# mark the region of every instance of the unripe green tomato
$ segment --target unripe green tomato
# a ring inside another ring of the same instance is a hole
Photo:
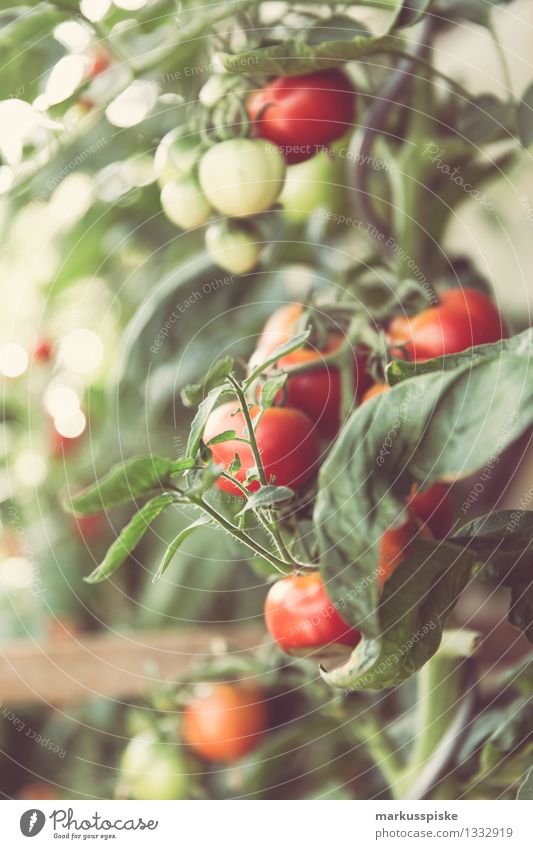
[[[217,144],[208,150],[201,159],[199,169],[200,184],[206,196],[212,205],[222,213],[234,217],[247,217],[268,209],[273,205],[282,190],[286,169],[285,160],[278,148],[271,143],[263,140],[241,139],[232,139]]]
[[[214,261],[222,268],[234,274],[243,274],[252,270],[256,265],[262,249],[261,240],[261,235],[255,226],[245,221],[214,222],[208,229],[205,238],[207,250]]]
[[[168,182],[190,175],[200,157],[200,148],[197,141],[181,127],[171,131],[164,136],[157,148],[154,160],[154,170],[160,186],[164,186]]]
[[[283,207],[283,214],[286,219],[294,223],[305,222],[311,214],[321,209],[334,210],[342,207],[345,177],[344,173],[343,162],[339,157],[329,156],[325,151],[308,160],[288,167],[284,187],[279,199]]]
[[[155,740],[153,731],[147,729],[130,740],[120,759],[120,782],[129,797],[138,800],[176,800],[185,798],[187,780],[185,763],[178,751],[178,747]]]
[[[202,191],[196,177],[188,176],[165,184],[161,192],[161,205],[166,215],[171,222],[184,229],[191,229],[199,226],[207,221],[212,213],[212,208]]]

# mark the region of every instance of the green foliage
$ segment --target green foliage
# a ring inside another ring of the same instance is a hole
[[[532,395],[526,390],[531,350],[531,333],[499,345],[492,346],[491,354],[470,352],[470,361],[441,369],[425,365],[426,373],[401,382],[384,395],[370,400],[352,415],[320,472],[315,514],[323,577],[333,600],[341,604],[346,620],[362,629],[366,639],[356,648],[350,664],[331,673],[331,680],[342,686],[392,686],[419,668],[437,648],[445,620],[479,559],[484,563],[494,539],[484,540],[477,525],[468,546],[419,540],[415,544],[416,553],[406,558],[395,571],[381,598],[377,596],[378,547],[382,534],[397,521],[413,481],[426,485],[433,480],[457,480],[486,465],[530,425],[533,419]],[[521,570],[515,577],[512,620],[526,629],[530,607]],[[505,387],[506,405],[500,403],[499,392],[487,394],[486,387]],[[424,625],[434,625],[426,634],[412,642]],[[499,537],[508,533],[505,525],[499,520]],[[397,657],[399,651],[402,657],[387,664],[383,660]]]
[[[146,495],[154,490],[165,487],[170,481],[172,475],[187,467],[188,462],[176,461],[152,455],[143,455],[122,463],[115,465],[105,477],[90,486],[67,504],[68,508],[81,515],[88,515],[134,501],[138,498]]]
[[[176,493],[164,493],[149,500],[134,516],[121,532],[118,537],[108,550],[102,563],[85,579],[88,584],[97,583],[111,576],[122,564],[128,556],[134,549],[147,531],[152,523],[165,508],[177,501]]]

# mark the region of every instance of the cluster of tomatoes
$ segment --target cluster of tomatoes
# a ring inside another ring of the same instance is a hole
[[[292,166],[324,155],[323,151],[344,135],[354,121],[356,97],[352,84],[342,71],[334,69],[293,77],[279,77],[249,94],[243,107],[246,111],[246,137],[199,141],[198,132],[178,127],[163,138],[156,152],[155,167],[161,189],[161,205],[167,217],[182,229],[196,228],[212,220],[205,234],[206,247],[215,262],[232,273],[242,274],[251,271],[256,265],[265,240],[256,217],[272,208],[282,197],[285,186],[291,183]],[[289,192],[288,203],[293,203]]]
[[[319,466],[322,448],[335,438],[341,424],[341,386],[338,366],[325,358],[346,341],[343,333],[333,329],[320,347],[304,347],[282,358],[276,368],[289,373],[285,387],[273,406],[263,412],[254,430],[267,481],[300,492],[314,476]],[[384,329],[391,355],[418,362],[460,352],[477,345],[496,342],[508,334],[497,307],[485,292],[472,288],[453,288],[442,291],[438,302],[412,317],[395,316]],[[288,575],[272,585],[266,599],[265,618],[269,633],[286,653],[328,652],[336,646],[356,646],[361,634],[343,620],[336,605],[330,600],[317,570]],[[442,539],[450,533],[454,519],[453,500],[445,483],[436,482],[420,491],[414,486],[398,525],[387,530],[382,536],[376,582],[379,591],[410,549],[416,537]],[[255,460],[247,438],[246,422],[238,404],[229,402],[214,410],[207,423],[204,438],[206,442],[227,431],[235,431],[236,438],[210,444],[213,460],[227,471],[239,457],[238,470],[231,475],[217,479],[219,488],[240,498],[260,487],[259,481],[248,474],[254,469]],[[267,322],[250,363],[252,370],[268,359],[274,350],[295,336],[303,309],[301,304],[292,303],[279,308]],[[355,346],[352,350],[353,392],[356,403],[367,403],[371,397],[390,389],[386,383],[372,383],[367,367],[367,353]],[[290,369],[303,363],[312,364],[311,369],[291,375]],[[252,417],[258,410],[251,406]]]

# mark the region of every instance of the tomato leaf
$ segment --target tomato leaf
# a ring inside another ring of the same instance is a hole
[[[227,385],[222,384],[210,390],[206,398],[201,402],[191,425],[186,452],[188,457],[196,457],[202,441],[203,434],[207,420],[214,409],[222,399],[225,394],[230,394]]]
[[[217,435],[209,440],[205,445],[210,446],[225,442],[236,438],[236,434],[235,430],[227,430]]]
[[[157,516],[168,506],[178,500],[178,496],[174,493],[162,493],[149,501],[141,508],[124,528],[118,537],[108,550],[102,563],[88,576],[84,580],[90,584],[97,583],[109,577],[117,570],[141,539]]]
[[[203,381],[195,384],[189,384],[181,391],[181,399],[185,406],[196,406],[201,403],[207,393],[212,389],[220,385],[228,375],[232,372],[234,364],[234,360],[232,356],[228,356],[218,360],[212,365]]]
[[[383,36],[373,36],[357,35],[349,41],[343,40],[323,41],[316,45],[312,45],[301,39],[289,39],[270,46],[236,54],[221,54],[221,60],[226,70],[235,73],[244,73],[252,67],[255,74],[290,75],[298,75],[337,66],[347,61],[358,60],[370,55],[389,51],[398,45],[398,39],[389,35]]]
[[[102,478],[89,486],[78,495],[64,505],[66,510],[82,515],[88,515],[133,501],[157,489],[164,489],[168,484],[172,475],[187,468],[190,464],[189,460],[174,461],[157,455],[148,454],[135,457],[123,463],[117,464]]]
[[[364,639],[355,650],[347,663],[322,675],[330,684],[350,690],[377,690],[398,685],[411,676],[431,658],[440,645],[443,630],[455,602],[469,580],[474,562],[474,555],[444,543],[437,544],[421,539],[415,544],[416,551],[400,564],[386,583],[379,604],[379,623],[381,634],[371,639]],[[343,618],[350,601],[361,591],[363,580],[348,587],[345,579],[342,600],[331,592],[332,586],[328,583],[328,592],[343,605]],[[371,575],[370,580],[374,584],[376,579]]]
[[[202,516],[179,532],[167,548],[156,573],[153,578],[154,583],[158,581],[166,570],[176,552],[185,540],[200,527],[212,524],[211,518],[207,516]]]
[[[269,367],[277,363],[279,359],[300,348],[304,345],[310,334],[310,329],[294,336],[290,341],[278,346],[266,360],[255,367],[246,380],[243,385],[245,392],[259,376],[268,370]]]
[[[487,359],[498,359],[503,352],[513,352],[517,355],[528,352],[533,346],[533,329],[529,328],[518,335],[492,343],[470,348],[462,352],[417,363],[399,360],[394,360],[387,366],[387,381],[393,386],[406,379],[430,373],[438,373],[451,370],[464,365],[473,365]]]
[[[229,475],[233,476],[240,470],[242,465],[239,454],[235,454],[234,457],[227,470]]]
[[[287,380],[288,376],[287,374],[281,374],[266,380],[264,384],[261,387],[260,401],[262,409],[266,409],[272,406],[279,394],[283,389]]]
[[[492,94],[488,93],[477,96],[474,100],[464,103],[458,117],[457,130],[471,145],[478,146],[508,135],[514,128],[515,109],[513,104],[501,100]]]
[[[528,345],[525,338],[501,348],[498,356],[481,357],[439,372],[430,372],[399,383],[387,393],[363,405],[349,418],[320,473],[314,519],[319,545],[322,577],[334,602],[338,602],[347,621],[362,630],[365,638],[355,651],[349,666],[331,675],[334,682],[347,686],[379,687],[392,685],[409,676],[436,651],[447,614],[465,585],[475,564],[480,562],[474,547],[452,539],[444,543],[417,540],[412,557],[407,557],[385,585],[383,596],[378,600],[377,584],[378,552],[381,535],[396,522],[413,482],[428,484],[433,480],[451,480],[464,477],[486,464],[533,423],[533,386],[530,375],[532,346],[530,334]],[[436,626],[414,644],[410,644],[419,629],[431,621]],[[397,659],[390,667],[384,666],[386,655]],[[362,676],[369,675],[366,686]],[[504,390],[505,404],[500,401]]]
[[[243,508],[237,515],[239,516],[250,510],[255,510],[260,508],[271,507],[282,502],[289,500],[294,496],[294,491],[288,487],[282,486],[278,487],[271,485],[267,485],[262,487],[256,492],[250,495]]]

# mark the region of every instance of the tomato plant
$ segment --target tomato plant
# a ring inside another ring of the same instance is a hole
[[[60,713],[48,706],[64,702],[50,689],[57,663],[44,678],[42,705],[3,712],[1,794],[18,796],[30,773],[69,797],[192,798],[494,799],[532,796],[531,663],[501,671],[512,653],[533,642],[532,519],[523,464],[533,417],[530,373],[533,344],[525,294],[506,295],[506,279],[527,281],[530,204],[523,188],[533,136],[531,84],[520,94],[510,29],[527,13],[500,0],[366,0],[359,4],[180,3],[179,16],[164,2],[50,2],[3,9],[0,158],[3,304],[0,368],[3,402],[0,519],[0,621],[8,662],[22,690],[28,645],[98,658],[92,643],[141,668],[162,645],[195,660],[164,686],[151,678],[139,697],[139,676],[85,676],[86,662],[76,664],[83,693],[100,681],[103,696]],[[473,59],[460,79],[454,46],[461,36],[488,44],[497,85],[485,92]],[[29,746],[23,726],[41,736],[42,746]],[[522,322],[520,333],[508,336],[507,316]],[[69,756],[50,759],[45,740]]]
[[[355,119],[356,92],[347,76],[340,69],[331,69],[292,77],[280,76],[251,95],[248,101],[248,109],[257,136],[276,144],[283,152],[288,164],[298,163],[311,158],[324,147],[344,135]]]
[[[311,420],[300,411],[287,408],[270,408],[263,413],[255,430],[257,443],[267,480],[282,486],[299,489],[314,475],[319,457],[318,440]],[[260,483],[256,478],[247,484],[247,477],[256,467],[255,459],[250,445],[238,440],[246,439],[248,432],[243,414],[234,403],[228,402],[215,409],[207,421],[204,433],[206,443],[227,431],[234,431],[238,439],[231,438],[210,446],[214,461],[221,464],[227,471],[237,455],[241,466],[235,473],[236,480],[245,485],[247,490],[252,492],[259,489]],[[234,495],[242,496],[242,490],[229,479],[221,477],[216,481],[219,488]],[[252,407],[250,411],[252,418],[259,414],[259,407]]]
[[[185,707],[181,730],[182,739],[190,746],[194,753],[209,761],[235,761],[254,749],[265,732],[268,722],[268,714],[263,695],[259,689],[245,684],[219,684],[200,686],[201,695],[194,696]]]
[[[275,582],[268,592],[265,603],[265,622],[272,637],[284,652],[290,654],[305,654],[319,650],[328,654],[339,646],[355,647],[361,639],[361,633],[346,623],[327,594],[318,571],[307,574],[299,574],[291,575]]]

